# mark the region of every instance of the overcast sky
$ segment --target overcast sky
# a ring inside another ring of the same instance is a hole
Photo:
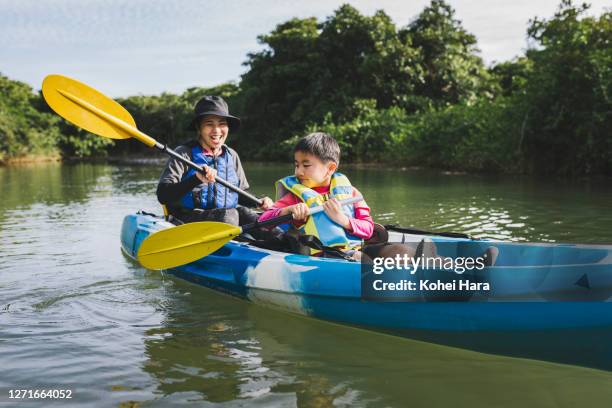
[[[158,94],[164,91],[179,93],[192,86],[210,86],[231,80],[237,81],[246,68],[242,65],[247,54],[262,49],[256,39],[257,35],[270,32],[276,25],[293,17],[317,17],[321,22],[343,3],[350,3],[363,14],[371,15],[378,9],[383,9],[399,28],[411,22],[429,2],[425,0],[397,0],[355,1],[319,0],[297,1],[266,0],[260,1],[230,0],[0,0],[0,73],[14,79],[24,81],[38,90],[46,74],[58,73],[74,77],[114,97],[141,94]],[[449,0],[465,29],[476,35],[485,63],[508,60],[523,53],[526,47],[526,29],[529,18],[553,16],[559,0]],[[594,0],[591,14],[601,14],[610,1]]]

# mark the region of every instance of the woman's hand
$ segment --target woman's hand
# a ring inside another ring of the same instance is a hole
[[[274,203],[270,198],[266,196],[261,199],[262,200],[262,204],[260,207],[261,209],[266,210],[267,210],[273,207]]]
[[[351,227],[349,217],[344,213],[340,204],[337,199],[333,198],[323,203],[324,210],[330,219],[341,226],[345,229],[350,230]]]
[[[217,174],[217,170],[213,168],[211,168],[205,165],[203,168],[205,172],[205,174],[198,172],[195,173],[198,179],[203,183],[214,183]]]

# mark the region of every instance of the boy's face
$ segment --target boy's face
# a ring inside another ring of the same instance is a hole
[[[201,120],[199,130],[199,142],[202,144],[213,152],[217,152],[225,142],[228,134],[228,124],[226,119],[222,117],[214,115],[207,115]]]
[[[300,183],[309,188],[328,185],[330,181],[331,176],[337,168],[336,163],[332,162],[325,163],[315,156],[309,153],[298,151],[294,153],[295,165],[295,175],[300,181]]]

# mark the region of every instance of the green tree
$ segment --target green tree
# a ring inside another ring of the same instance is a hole
[[[508,96],[525,92],[527,80],[532,67],[532,61],[523,56],[512,61],[499,63],[490,68],[489,71],[495,83],[498,87],[496,93],[504,96]]]
[[[411,94],[416,81],[420,80],[421,73],[417,58],[417,52],[399,38],[395,25],[383,11],[377,11],[373,17],[362,16],[353,6],[343,5],[323,22],[318,24],[315,18],[293,19],[276,27],[272,33],[259,37],[259,42],[267,46],[263,51],[249,55],[247,63],[249,70],[242,78],[240,86],[244,96],[244,112],[247,132],[242,140],[249,140],[253,146],[266,144],[266,150],[262,153],[273,156],[277,151],[270,147],[298,132],[303,132],[307,124],[320,122],[329,115],[336,121],[350,120],[356,113],[354,109],[356,101],[364,99],[374,100],[378,108],[386,108],[398,103]]]
[[[353,106],[355,101],[363,99],[375,100],[377,108],[385,109],[398,103],[406,95],[412,94],[416,83],[421,80],[422,74],[419,64],[417,52],[407,43],[401,41],[396,27],[388,15],[379,10],[372,17],[362,16],[353,6],[343,5],[321,25],[322,29],[318,42],[318,46],[322,60],[322,75],[318,76],[322,91],[315,99],[325,101],[324,109],[319,109],[320,113],[332,112],[337,119],[344,119],[354,116]]]
[[[243,117],[244,126],[239,139],[241,148],[253,151],[259,146],[272,144],[303,128],[303,116],[309,115],[302,104],[310,93],[317,93],[318,82],[316,78],[319,71],[319,58],[316,47],[316,41],[319,35],[316,18],[300,19],[296,18],[280,24],[270,34],[258,36],[258,41],[267,46],[263,51],[249,54],[246,64],[250,69],[243,75],[240,85],[242,96],[244,102]]]
[[[417,95],[423,97],[422,101],[427,101],[434,106],[443,106],[463,102],[473,102],[477,97],[485,94],[490,86],[490,79],[481,59],[478,55],[477,41],[475,36],[467,32],[456,18],[454,9],[442,0],[433,0],[410,25],[401,31],[400,36],[406,41],[410,38],[411,45],[419,51],[424,74],[423,81],[419,82],[415,90]]]
[[[133,96],[119,101],[133,116],[137,125],[140,130],[156,139],[162,143],[167,143],[172,146],[186,139],[187,126],[191,118],[190,112],[192,107],[186,100],[179,95],[168,93],[162,93],[161,95],[155,96]],[[136,144],[130,144],[127,148],[141,150],[144,148]]]
[[[29,85],[18,81],[11,80],[5,76],[0,74],[0,162],[28,155],[48,155],[53,156],[59,153],[55,146],[60,135],[57,125],[59,119],[53,115],[42,112],[38,109],[40,97]]]
[[[553,18],[547,20],[535,18],[530,23],[528,34],[537,45],[526,53],[534,67],[527,80],[526,100],[530,110],[526,136],[522,146],[527,167],[532,171],[567,174],[612,173],[612,105],[610,97],[612,93],[612,12],[605,12],[599,18],[583,16],[590,6],[584,4],[576,7],[570,0],[563,0]]]

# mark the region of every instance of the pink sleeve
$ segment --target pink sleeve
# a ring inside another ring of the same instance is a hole
[[[258,221],[265,221],[269,219],[274,218],[280,215],[281,209],[298,203],[299,199],[292,194],[288,193],[280,199],[275,202],[272,208],[267,210],[259,216]]]
[[[369,239],[372,235],[374,227],[372,218],[370,215],[370,209],[365,201],[360,201],[353,204],[354,208],[355,218],[349,218],[350,229],[347,231],[354,235],[365,240]],[[299,199],[291,193],[290,192],[274,203],[273,207],[260,215],[257,221],[264,221],[279,216],[282,208],[299,203]],[[356,189],[354,189],[353,196],[357,196],[362,194]]]
[[[374,225],[373,220],[370,214],[370,208],[364,200],[354,203],[354,208],[355,218],[349,218],[350,227],[349,232],[354,235],[365,240],[369,239],[373,235]],[[355,188],[354,189],[353,196],[357,196],[362,194]]]

